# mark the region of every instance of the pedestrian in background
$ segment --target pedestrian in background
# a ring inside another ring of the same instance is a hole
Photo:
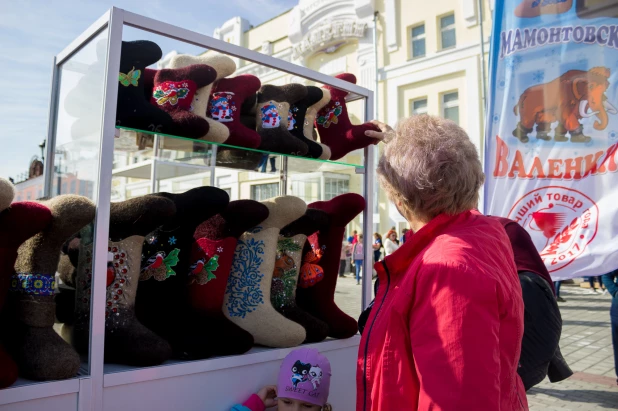
[[[348,261],[350,254],[350,245],[346,239],[344,234],[341,251],[340,258],[339,277],[345,277],[345,270],[348,263]]]
[[[602,282],[609,293],[612,297],[612,302],[610,310],[610,318],[611,324],[612,340],[614,355],[615,370],[617,378],[617,386],[618,384],[618,269],[602,276]]]
[[[553,283],[555,291],[556,299],[559,302],[566,302],[566,300],[565,299],[561,297],[560,293],[561,283],[563,281],[555,281]]]
[[[376,262],[380,260],[381,256],[381,249],[383,248],[382,237],[378,232],[374,233],[374,241],[373,245],[374,255],[374,262]]]
[[[384,242],[385,256],[388,256],[394,253],[399,247],[399,245],[397,239],[397,234],[394,230],[390,230],[386,235]]]
[[[353,247],[353,257],[355,265],[355,269],[357,284],[358,286],[360,283],[361,273],[361,269],[363,264],[364,258],[363,240],[363,236],[361,233],[358,237],[358,241]]]
[[[404,228],[402,231],[402,234],[400,240],[400,245],[403,245],[405,243],[406,239],[406,234],[407,234],[409,230],[408,228]]]

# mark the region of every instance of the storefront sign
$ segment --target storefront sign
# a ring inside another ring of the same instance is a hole
[[[485,209],[487,214],[504,216],[519,222],[529,233],[554,280],[604,274],[618,268],[618,3],[614,0],[506,0],[496,3],[490,62],[490,80],[485,159],[486,184],[485,189]]]

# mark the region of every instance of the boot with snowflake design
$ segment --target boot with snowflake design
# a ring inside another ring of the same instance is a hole
[[[202,140],[218,143],[228,142],[230,136],[230,132],[226,126],[211,118],[207,113],[210,108],[209,101],[211,97],[211,92],[215,83],[211,83],[198,89],[192,101],[193,112],[197,115],[204,118],[209,123],[209,130]],[[234,73],[236,69],[236,65],[232,59],[225,55],[221,54],[210,54],[197,56],[185,55],[177,55],[173,57],[170,62],[170,68],[181,68],[197,64],[203,64],[212,67],[216,72],[215,82],[220,81],[226,77]]]
[[[137,294],[135,307],[138,320],[148,328],[167,340],[171,345],[176,355],[185,356],[186,339],[190,338],[190,317],[191,307],[187,295],[188,274],[191,263],[191,251],[195,229],[203,222],[226,208],[230,198],[226,192],[214,187],[198,187],[181,194],[159,193],[151,194],[172,200],[176,208],[176,214],[164,224],[145,236],[143,245],[139,288]],[[195,344],[205,345],[208,341],[194,341]]]
[[[14,194],[12,184],[4,179],[0,178],[0,209],[4,210],[0,214],[0,267],[1,271],[0,286],[0,310],[2,310],[12,278],[15,274],[14,265],[17,255],[17,250],[22,243],[45,228],[51,222],[51,213],[48,208],[40,204],[32,202],[15,202],[8,208]],[[0,344],[0,389],[11,385],[18,379],[18,367]],[[5,332],[12,332],[5,329]]]
[[[59,260],[61,248],[67,239],[93,220],[95,213],[95,205],[87,198],[75,195],[62,195],[41,203],[51,211],[51,222],[40,232],[23,243],[19,248],[7,306],[8,316],[12,332],[4,339],[7,349],[18,365],[21,377],[38,380],[49,380],[70,378],[76,375],[80,366],[80,358],[76,351],[53,330],[56,309],[54,301],[55,275]]]
[[[329,215],[330,220],[328,224],[318,227],[318,232],[308,237],[308,243],[311,247],[306,247],[303,265],[308,264],[301,277],[297,291],[297,302],[299,306],[310,314],[327,323],[329,328],[329,337],[338,338],[349,338],[357,333],[358,329],[356,320],[341,311],[334,301],[335,289],[337,282],[340,260],[341,247],[346,225],[350,223],[365,207],[365,201],[362,196],[352,193],[336,196],[333,200],[313,202],[307,207],[325,212]]]
[[[265,85],[261,87],[257,99],[257,108],[256,113],[257,131],[261,138],[261,143],[258,148],[265,151],[297,155],[301,156],[306,154],[308,150],[307,144],[292,135],[288,129],[288,117],[290,105],[304,98],[307,94],[307,89],[304,85],[298,84],[290,84],[283,86]]]
[[[303,326],[306,331],[306,343],[312,343],[322,341],[328,336],[328,325],[298,307],[296,303],[296,292],[300,273],[309,268],[302,265],[302,252],[308,236],[316,231],[318,227],[328,225],[329,217],[325,212],[313,209],[307,209],[305,215],[283,228],[279,236],[275,266],[271,288],[271,301],[276,310],[289,319]]]
[[[141,366],[150,366],[159,364],[171,357],[172,351],[170,346],[166,341],[144,326],[136,319],[134,307],[139,280],[141,258],[144,236],[173,216],[175,212],[175,207],[172,201],[162,197],[144,196],[110,204],[110,224],[108,250],[109,256],[107,272],[106,306],[105,313],[105,362]],[[74,328],[74,343],[81,353],[88,352],[89,332],[89,314],[91,286],[92,240],[92,228],[83,229],[78,265],[77,308],[76,316],[79,320]]]
[[[365,135],[365,131],[371,130],[376,131],[380,131],[378,127],[370,123],[365,123],[361,125],[352,125],[348,113],[345,98],[349,93],[329,86],[323,86],[331,93],[331,101],[319,111],[316,120],[316,125],[321,142],[329,147],[331,151],[331,160],[337,160],[343,157],[352,151],[366,147],[372,144],[377,144],[378,140]],[[356,84],[356,77],[352,74],[346,72],[335,77]]]
[[[169,113],[173,120],[173,126],[167,133],[177,136],[198,139],[204,139],[209,131],[209,124],[206,119],[194,113],[192,104],[194,96],[197,90],[210,84],[216,79],[216,71],[208,65],[193,65],[178,69],[166,69],[158,70],[154,76],[154,86],[151,99],[151,104]],[[181,139],[166,138],[162,146],[167,149],[179,149],[186,150],[194,144],[192,142]]]
[[[306,205],[299,197],[283,196],[261,202],[269,209],[269,215],[262,223],[244,233],[238,240],[225,294],[223,312],[230,320],[253,335],[255,343],[270,347],[290,347],[300,345],[306,339],[306,332],[302,326],[286,318],[274,309],[271,303],[271,287],[276,258],[277,245],[280,229],[302,216],[306,209]]]
[[[229,203],[225,211],[212,217],[201,224],[195,231],[191,265],[189,275],[189,296],[193,310],[194,323],[200,326],[190,328],[193,333],[210,333],[212,329],[217,330],[217,338],[209,338],[206,346],[194,344],[189,339],[188,353],[191,358],[204,358],[215,355],[229,355],[242,354],[250,349],[254,342],[252,335],[235,324],[225,317],[222,310],[225,291],[238,239],[246,230],[255,226],[268,217],[268,208],[259,202],[248,200],[237,200]],[[198,338],[194,341],[202,340],[205,338]]]
[[[173,121],[171,116],[164,111],[150,104],[150,99],[152,92],[152,87],[149,88],[145,77],[146,67],[157,62],[162,57],[162,51],[158,45],[150,41],[122,41],[117,106],[116,123],[121,126],[150,131],[168,133],[172,132]]]
[[[295,103],[291,104],[288,119],[288,129],[290,133],[305,143],[308,147],[307,157],[313,158],[317,158],[326,160],[330,158],[330,148],[327,146],[314,141],[313,136],[313,124],[317,110],[314,108],[321,103],[326,104],[323,100],[325,94],[330,95],[329,91],[313,86],[307,86],[307,96]],[[313,108],[313,115],[309,111]]]

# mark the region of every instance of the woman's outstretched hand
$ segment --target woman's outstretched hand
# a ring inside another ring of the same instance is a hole
[[[278,403],[275,399],[277,395],[277,387],[273,385],[271,386],[266,386],[259,390],[257,394],[258,396],[263,402],[266,408],[274,407]]]
[[[372,138],[375,138],[382,142],[387,143],[395,136],[395,132],[393,128],[388,125],[377,120],[373,120],[369,123],[376,125],[380,130],[379,132],[377,131],[369,130],[365,131],[365,135]]]

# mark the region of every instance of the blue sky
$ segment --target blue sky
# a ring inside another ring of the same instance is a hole
[[[147,1],[131,0],[108,1],[104,0],[0,0],[0,89],[4,90],[4,98],[0,99],[0,139],[3,147],[0,165],[0,176],[9,177],[27,171],[31,157],[40,154],[39,144],[46,137],[49,96],[53,56],[66,47],[69,43],[112,6],[117,7],[211,36],[215,28],[234,16],[245,17],[255,26],[297,5],[298,0],[192,0],[174,1],[152,0]],[[179,52],[194,53],[200,49],[172,41],[157,41],[164,54],[176,48]],[[135,31],[127,31],[127,35],[134,37]]]

